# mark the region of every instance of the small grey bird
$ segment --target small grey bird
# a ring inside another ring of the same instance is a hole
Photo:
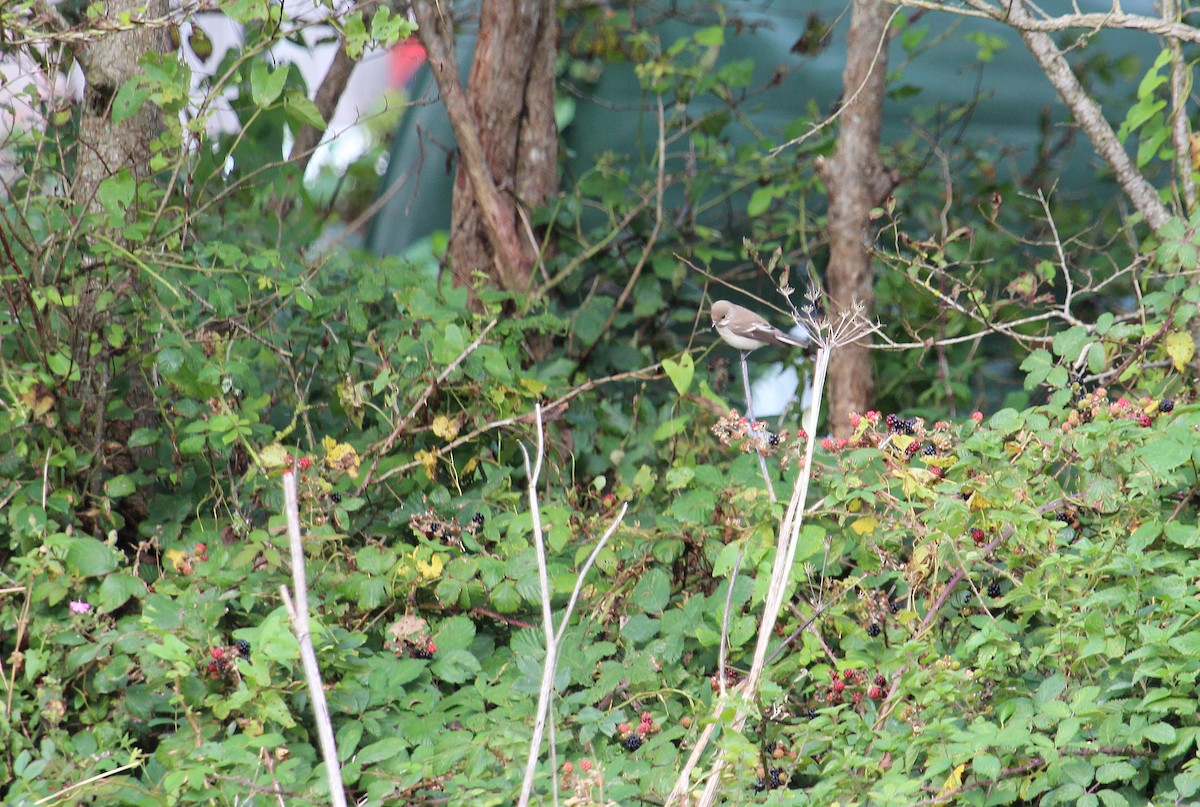
[[[793,336],[773,326],[761,316],[743,307],[724,300],[717,300],[711,307],[712,324],[724,341],[731,346],[745,353],[767,345],[776,345],[805,348],[811,347],[811,341],[807,333],[800,337]]]

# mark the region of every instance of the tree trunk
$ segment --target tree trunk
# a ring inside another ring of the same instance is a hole
[[[419,25],[419,35],[425,47],[458,142],[460,162],[455,183],[448,259],[456,285],[472,287],[474,272],[483,271],[497,288],[519,292],[528,289],[537,254],[524,211],[544,203],[557,188],[557,130],[554,117],[557,22],[554,0],[483,0],[478,39],[465,96],[458,82],[458,65],[454,56],[452,27],[444,15],[450,6],[429,0],[415,0],[413,6]]]
[[[151,143],[162,132],[163,122],[159,108],[147,103],[135,114],[117,123],[112,118],[113,101],[122,84],[135,80],[141,71],[139,60],[148,52],[166,53],[171,45],[166,27],[138,25],[138,20],[160,20],[169,12],[167,0],[114,0],[103,5],[102,21],[117,29],[90,39],[78,55],[86,83],[77,147],[76,171],[71,190],[72,198],[93,214],[104,211],[96,194],[103,180],[127,169],[139,185],[150,177]],[[107,475],[132,472],[136,461],[152,455],[151,445],[129,451],[127,444],[133,430],[155,424],[154,395],[137,361],[129,357],[118,372],[127,377],[125,401],[134,415],[130,420],[108,420],[105,415],[117,380],[104,354],[92,351],[92,342],[106,330],[105,319],[113,315],[97,311],[93,301],[106,286],[120,295],[139,294],[140,280],[133,272],[127,278],[103,280],[89,275],[83,278],[72,324],[75,359],[81,370],[79,393],[84,402],[84,422],[92,428],[90,449],[96,458],[88,485],[97,494]],[[126,519],[125,532],[133,533],[146,511],[147,487],[121,501],[120,510]],[[130,217],[136,216],[139,206],[136,201],[128,207]],[[135,22],[128,26],[123,20],[126,15]]]
[[[884,169],[879,156],[883,101],[885,92],[889,33],[887,27],[891,7],[881,0],[855,0],[849,34],[840,119],[841,124],[835,152],[829,160],[817,163],[829,197],[828,228],[830,255],[827,277],[831,318],[860,305],[864,317],[873,318],[875,301],[871,251],[873,231],[869,211],[883,201],[895,185],[895,176]],[[829,380],[830,397],[829,422],[835,436],[849,436],[849,413],[865,411],[873,403],[874,381],[869,353],[865,341],[840,348],[830,367]]]

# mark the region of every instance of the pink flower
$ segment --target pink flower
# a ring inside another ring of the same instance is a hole
[[[89,612],[92,606],[87,601],[70,601],[69,606],[70,612],[74,614],[85,614]]]

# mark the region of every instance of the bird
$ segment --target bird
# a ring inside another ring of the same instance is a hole
[[[745,354],[764,346],[771,345],[806,348],[811,347],[811,339],[806,330],[803,336],[797,337],[776,328],[761,316],[750,310],[725,300],[718,300],[711,305],[712,326],[726,343]]]

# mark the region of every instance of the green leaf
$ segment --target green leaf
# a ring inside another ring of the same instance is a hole
[[[136,486],[132,478],[128,475],[121,475],[108,480],[104,484],[104,491],[106,495],[112,498],[121,498],[130,495],[136,491]]]
[[[283,90],[288,76],[289,67],[285,65],[271,70],[265,61],[259,60],[252,65],[250,79],[252,100],[255,105],[261,107],[266,107],[275,101]]]
[[[146,584],[134,575],[124,573],[107,575],[102,583],[96,596],[96,603],[101,612],[112,612],[133,597],[144,597],[147,592]]]
[[[481,668],[478,659],[473,655],[465,650],[453,650],[445,651],[439,646],[434,662],[430,667],[431,673],[437,678],[447,683],[454,684],[463,683],[473,678],[479,673]]]
[[[65,562],[67,567],[75,573],[85,576],[96,576],[108,574],[117,568],[118,562],[114,551],[107,545],[93,538],[80,536],[71,538],[71,543],[67,551]]]
[[[285,112],[291,123],[310,126],[319,131],[324,131],[327,125],[316,106],[300,89],[288,89],[284,95],[284,106]]]
[[[683,353],[678,361],[667,358],[662,360],[664,370],[670,379],[677,392],[681,396],[685,395],[691,384],[694,374],[694,361],[690,353]]]
[[[641,577],[634,589],[631,599],[631,604],[643,612],[648,613],[661,613],[668,603],[670,595],[670,581],[665,572],[660,569],[654,568]]]
[[[408,741],[400,737],[389,737],[368,745],[358,753],[357,758],[359,764],[365,766],[391,759],[405,750],[408,746]]]

